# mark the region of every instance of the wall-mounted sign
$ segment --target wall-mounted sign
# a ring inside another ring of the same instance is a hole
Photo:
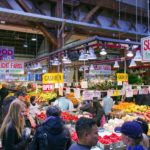
[[[124,82],[128,81],[128,74],[124,73],[117,73],[117,81],[121,81]]]
[[[111,70],[111,66],[109,65],[93,65],[94,69],[90,70],[89,73],[91,75],[110,75],[112,73]]]
[[[141,41],[141,46],[142,60],[144,62],[150,62],[150,36],[148,37],[142,38]]]
[[[0,47],[0,60],[13,60],[14,58],[14,48],[12,47]]]
[[[11,61],[0,61],[0,74],[24,74],[24,62],[20,61],[13,60]]]
[[[64,74],[62,73],[47,73],[42,76],[42,80],[43,84],[51,84],[54,83],[52,84],[57,83],[63,83],[64,81]]]

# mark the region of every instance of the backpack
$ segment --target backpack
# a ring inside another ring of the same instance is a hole
[[[41,126],[39,131],[38,129],[34,136],[32,141],[28,149],[31,150],[48,150],[48,141],[47,134],[43,126],[42,127]]]

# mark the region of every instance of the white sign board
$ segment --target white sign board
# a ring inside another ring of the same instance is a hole
[[[144,62],[150,62],[150,35],[149,37],[143,38],[141,40],[141,46],[142,60]]]
[[[10,61],[0,61],[0,74],[24,74],[24,62],[17,60],[14,60]]]

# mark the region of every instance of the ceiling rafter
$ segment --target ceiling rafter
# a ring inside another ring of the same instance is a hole
[[[91,9],[92,10],[88,12],[86,16],[81,20],[84,22],[88,22],[93,15],[100,9],[101,5],[101,3],[99,3],[99,4],[95,6],[95,7]]]
[[[43,24],[37,23],[36,24],[38,27],[43,33],[47,38],[49,42],[53,44],[53,45],[57,47],[57,41],[55,37],[49,32],[47,30]],[[30,12],[31,14],[31,9],[25,4],[23,0],[16,0],[19,5],[25,10],[23,11]]]

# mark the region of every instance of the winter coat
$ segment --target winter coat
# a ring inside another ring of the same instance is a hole
[[[68,150],[71,144],[71,139],[69,131],[67,128],[65,128],[64,124],[61,119],[60,117],[50,117],[38,128],[37,128],[36,132],[33,138],[33,140],[29,149],[32,150]]]
[[[28,140],[22,137],[19,137],[16,129],[12,123],[11,121],[6,128],[5,131],[2,141],[2,145],[4,149],[5,150],[25,150],[28,145]]]
[[[0,89],[0,106],[2,106],[4,98],[9,94],[7,93],[9,93],[7,88],[4,87]]]

